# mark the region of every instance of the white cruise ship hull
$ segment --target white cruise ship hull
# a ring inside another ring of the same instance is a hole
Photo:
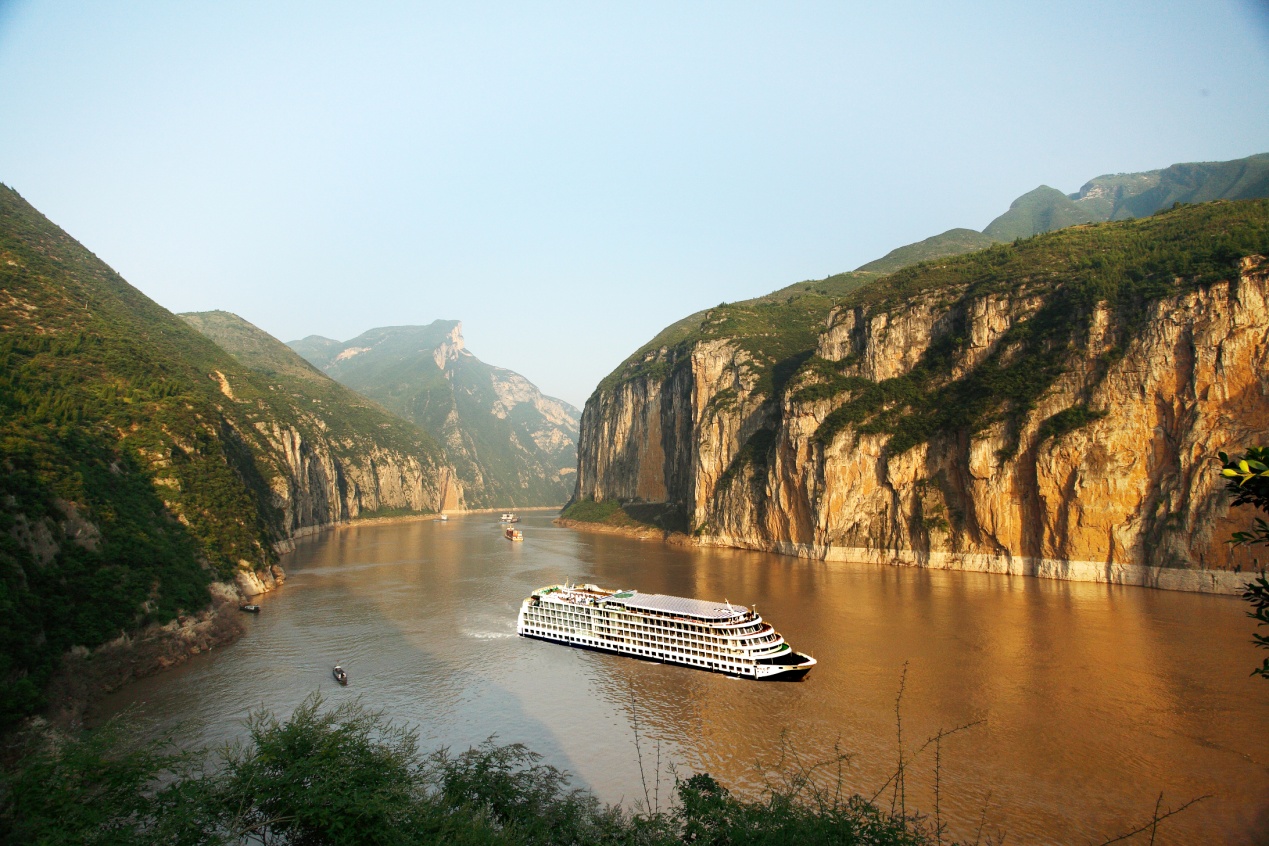
[[[539,589],[522,603],[516,630],[523,637],[667,664],[673,664],[750,679],[792,681],[803,679],[816,663],[815,659],[793,650],[762,618],[746,607],[684,598],[605,590],[589,584],[580,588],[560,585]]]

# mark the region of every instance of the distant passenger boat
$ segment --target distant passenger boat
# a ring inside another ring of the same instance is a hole
[[[338,664],[334,666],[332,673],[335,680],[341,685],[346,686],[348,683],[348,673]]]
[[[441,514],[438,519],[443,522],[449,521],[448,520],[448,515],[444,514]]]
[[[515,523],[520,521],[520,517],[514,513],[503,513],[500,518],[501,522],[508,523]]]
[[[745,678],[764,680],[801,680],[817,662],[815,658],[793,650],[780,635],[754,611],[743,606],[664,595],[602,589],[594,585],[579,586],[555,585],[536,590],[522,604],[516,628],[519,635],[580,647],[709,670]]]
[[[245,604],[240,606],[240,610],[245,612],[254,613],[259,613],[261,609],[261,606],[257,604]]]

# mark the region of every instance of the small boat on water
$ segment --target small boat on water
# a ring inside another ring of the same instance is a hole
[[[333,667],[333,676],[340,685],[346,686],[348,683],[348,673],[338,664]]]
[[[448,520],[448,515],[444,514],[441,514],[438,519],[442,522],[447,522]]]
[[[509,540],[514,541],[523,541],[523,532],[508,526],[504,532],[504,537]]]
[[[515,523],[520,521],[520,518],[517,514],[508,512],[501,515],[500,521],[504,523]]]
[[[240,610],[245,612],[254,613],[259,613],[261,610],[261,606],[257,604],[245,604],[240,606]]]

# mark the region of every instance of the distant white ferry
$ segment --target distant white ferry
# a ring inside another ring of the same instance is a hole
[[[812,657],[795,651],[757,613],[743,606],[657,594],[608,590],[592,585],[577,586],[557,585],[537,589],[522,604],[516,629],[521,636],[668,663],[672,663],[759,680],[801,680],[817,662]]]

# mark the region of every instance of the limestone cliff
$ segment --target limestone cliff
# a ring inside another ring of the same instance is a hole
[[[448,466],[425,463],[417,456],[371,442],[356,451],[319,434],[305,435],[300,429],[270,421],[255,424],[285,469],[274,476],[270,484],[274,504],[281,512],[285,533],[289,538],[310,529],[383,511],[436,512],[463,508],[461,489]]]
[[[682,510],[701,542],[765,549],[818,558],[865,560],[1226,592],[1238,589],[1255,559],[1224,542],[1250,515],[1230,514],[1215,454],[1269,441],[1269,263],[1246,247],[1269,244],[1269,206],[1261,202],[1183,210],[1142,221],[1071,230],[896,275],[847,297],[828,313],[812,348],[787,357],[788,378],[766,381],[745,337],[693,337],[628,364],[593,395],[582,416],[577,499],[664,501]],[[1212,246],[1215,238],[1235,238],[1242,248]]]
[[[330,379],[281,342],[240,317],[225,311],[180,314],[182,319],[218,345],[251,371],[247,379],[258,384],[263,379],[272,397],[290,398],[286,414],[250,415],[251,402],[238,399],[232,380],[220,371],[213,375],[223,395],[251,419],[251,431],[234,431],[239,439],[259,446],[271,473],[268,482],[271,504],[280,514],[280,533],[285,539],[318,527],[384,511],[430,512],[464,507],[463,490],[437,445],[427,434],[405,421],[393,417],[374,403]]]

